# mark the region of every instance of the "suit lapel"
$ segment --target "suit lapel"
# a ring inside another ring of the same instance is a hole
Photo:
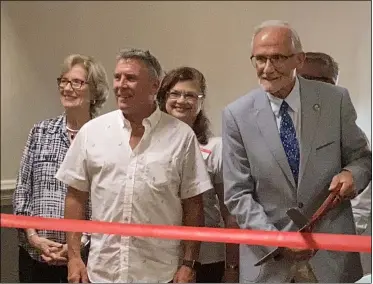
[[[285,152],[283,148],[278,129],[275,118],[266,94],[263,91],[256,99],[257,119],[256,119],[259,129],[263,136],[266,143],[277,162],[282,170],[284,174],[294,187],[295,189],[295,183]]]
[[[308,85],[308,82],[299,77],[300,87],[301,113],[301,127],[300,146],[301,144],[300,153],[300,163],[299,180],[299,184],[302,182],[302,178],[305,172],[306,167],[314,139],[316,130],[318,129],[319,119],[322,108],[319,95],[319,90],[312,85]]]

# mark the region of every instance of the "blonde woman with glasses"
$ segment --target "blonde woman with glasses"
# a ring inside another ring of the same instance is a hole
[[[55,179],[55,175],[66,154],[67,150],[81,127],[88,121],[97,116],[99,111],[107,99],[109,92],[109,87],[106,73],[102,65],[93,58],[77,54],[66,56],[60,75],[57,79],[57,85],[61,104],[64,109],[64,113],[54,118],[44,120],[35,124],[30,131],[22,157],[13,200],[13,206],[14,214],[19,215],[53,218],[64,218],[64,205],[67,186]],[[21,283],[50,283],[67,282],[67,248],[65,232],[29,229],[19,229],[19,279]],[[86,244],[86,236],[83,237],[82,244]],[[89,207],[87,203],[87,214],[89,218]]]

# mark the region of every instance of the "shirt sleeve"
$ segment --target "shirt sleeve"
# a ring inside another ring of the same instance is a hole
[[[352,173],[356,189],[358,193],[362,192],[368,185],[372,178],[372,155],[366,135],[356,123],[357,115],[356,111],[352,103],[349,93],[347,89],[344,89],[341,105],[341,144],[342,164],[344,169],[348,170]]]
[[[15,189],[13,196],[13,211],[15,215],[20,215],[33,216],[30,208],[30,199],[32,195],[32,181],[33,167],[35,142],[35,138],[36,132],[35,133],[36,125],[30,131],[28,137],[22,156]]]
[[[243,229],[247,229],[271,231],[276,231],[277,229],[269,219],[263,207],[255,198],[255,179],[251,173],[251,167],[241,135],[234,116],[227,106],[223,112],[223,121],[222,125],[223,141],[223,166],[224,188],[224,201],[230,213],[236,217],[238,225]],[[267,248],[269,252],[273,248]]]
[[[223,179],[222,162],[222,140],[219,136],[219,138],[215,138],[216,142],[215,146],[212,151],[211,155],[210,164],[211,162],[211,167],[213,170],[213,183],[215,184],[219,184],[223,183]]]
[[[357,231],[358,234],[362,234],[366,229],[368,225],[370,214],[371,216],[372,194],[372,184],[370,183],[367,188],[358,195],[353,199],[351,201],[352,209],[354,217],[356,227]]]
[[[87,139],[86,129],[85,124],[81,129],[76,136],[67,152],[63,162],[60,167],[55,176],[59,180],[65,184],[78,190],[88,192],[90,188],[90,181],[87,169],[86,139]]]
[[[197,139],[194,133],[189,140],[185,142],[187,143],[185,157],[182,163],[182,179],[180,187],[180,193],[181,199],[186,199],[200,194],[212,188],[213,188],[205,163],[203,159]]]

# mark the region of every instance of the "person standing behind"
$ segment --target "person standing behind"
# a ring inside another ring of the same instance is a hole
[[[304,64],[299,68],[297,68],[297,74],[307,79],[326,82],[335,85],[337,85],[339,73],[339,67],[337,62],[329,55],[324,53],[318,52],[306,52],[305,54],[306,56]],[[356,228],[357,234],[362,234],[366,229],[370,221],[371,215],[371,198],[372,188],[370,183],[367,188],[351,200],[352,208],[355,221]]]
[[[62,115],[36,123],[30,131],[22,157],[13,200],[13,210],[15,215],[35,216],[53,218],[64,218],[65,199],[67,186],[56,180],[54,176],[63,160],[72,141],[82,126],[91,119],[97,116],[100,109],[106,101],[109,94],[109,87],[105,70],[102,65],[93,58],[77,54],[66,56],[62,69],[61,74],[57,79],[57,84],[61,103],[65,111]],[[67,282],[67,247],[65,233],[63,232],[29,229],[19,231],[19,279],[21,283]],[[86,218],[89,218],[89,208],[86,208]],[[84,237],[81,244],[85,243]]]
[[[242,229],[248,229],[272,231],[294,231],[299,230],[286,214],[288,208],[297,207],[306,216],[310,218],[331,191],[337,191],[343,202],[330,211],[314,230],[316,232],[339,234],[355,234],[355,229],[350,200],[365,188],[371,180],[371,154],[364,134],[356,124],[356,114],[347,89],[313,80],[308,80],[296,75],[296,69],[302,66],[305,59],[300,39],[297,33],[288,23],[280,21],[266,21],[257,27],[252,38],[252,63],[257,73],[260,87],[230,104],[223,111],[223,165],[225,196],[225,202],[232,215],[236,216],[238,224]],[[310,281],[312,273],[306,274],[304,268],[311,273],[311,268],[319,282],[353,282],[362,277],[362,270],[358,253],[319,250],[315,256],[314,250],[285,248],[282,253],[283,259],[276,261],[272,259],[259,266],[254,266],[261,258],[274,249],[270,247],[240,245],[240,280],[244,282],[289,282]]]
[[[305,52],[306,58],[304,64],[299,68],[297,68],[297,74],[307,79],[326,82],[335,85],[338,83],[339,71],[338,63],[329,55],[321,52]],[[371,221],[372,187],[370,181],[369,186],[351,200],[352,209],[354,217],[357,234],[371,235]],[[371,253],[360,253],[361,257],[361,261],[364,273],[371,273],[371,269],[372,257]]]
[[[213,188],[203,193],[203,197],[205,220],[205,226],[210,227],[214,227],[239,228],[234,217],[230,215],[224,203],[224,188],[222,174],[222,145],[220,137],[211,137],[211,132],[209,128],[209,121],[205,114],[203,105],[206,94],[206,83],[205,78],[201,72],[194,68],[188,67],[181,67],[167,72],[162,82],[157,97],[158,103],[161,110],[177,118],[191,126],[197,137],[202,155],[205,161],[213,186]],[[197,283],[219,283],[223,280],[231,283],[238,282],[239,256],[239,245],[232,244],[202,242],[199,260],[202,265],[197,271],[196,279]],[[224,225],[220,220],[223,219]]]
[[[319,52],[305,52],[305,59],[303,64],[297,68],[297,74],[301,76],[306,79],[319,81],[329,83],[337,86],[339,74],[339,67],[337,62],[329,55],[325,53]]]
[[[198,226],[204,225],[202,193],[213,188],[201,154],[196,136],[189,126],[175,118],[160,111],[156,104],[155,97],[159,87],[162,70],[158,60],[148,51],[137,49],[127,49],[120,52],[116,64],[113,83],[119,109],[104,115],[85,124],[75,139],[56,175],[57,179],[68,185],[68,192],[66,198],[65,219],[82,219],[84,205],[90,194],[92,205],[92,220],[123,223]],[[92,234],[87,269],[82,261],[79,251],[80,233],[67,233],[68,249],[68,278],[70,282],[116,283],[145,282],[194,282],[196,265],[198,260],[200,245],[200,241],[184,241],[184,252],[178,240],[170,240],[142,237],[132,237],[116,235]],[[181,266],[178,266],[181,253],[183,258]]]

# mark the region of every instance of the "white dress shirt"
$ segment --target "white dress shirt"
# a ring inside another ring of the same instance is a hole
[[[300,146],[301,122],[301,112],[300,91],[300,87],[298,78],[296,77],[295,85],[292,90],[289,94],[285,99],[289,106],[288,112],[293,122],[296,131],[296,135]],[[278,130],[280,131],[281,116],[280,115],[280,109],[283,99],[278,98],[268,93],[267,94],[271,107],[276,119]]]
[[[362,191],[361,193],[351,200],[352,209],[354,217],[357,234],[363,234],[366,229],[368,225],[369,219],[371,215],[372,195],[372,186],[371,182],[370,182],[367,188]]]
[[[211,179],[213,186],[223,184],[222,163],[222,141],[221,137],[213,137],[209,139],[208,144],[204,145],[200,145],[201,152],[206,164],[207,169]],[[216,191],[213,188],[203,193],[205,224],[206,227],[216,227],[214,228],[224,227],[224,224],[221,215],[219,202]],[[225,260],[225,243],[202,242],[201,245],[199,261],[203,264],[206,264],[220,262]]]
[[[182,200],[198,195],[212,188],[211,182],[203,160],[195,134],[188,125],[173,117],[162,112],[157,108],[152,115],[142,121],[146,131],[141,140],[133,151],[129,145],[131,126],[120,110],[103,115],[85,124],[76,136],[55,178],[79,190],[90,192],[92,205],[92,220],[125,223],[148,224],[182,225]],[[92,234],[91,244],[87,268],[90,281],[94,283],[99,282],[123,283],[136,282],[170,282],[177,270],[181,248],[180,241],[143,237],[133,237],[99,234]]]

